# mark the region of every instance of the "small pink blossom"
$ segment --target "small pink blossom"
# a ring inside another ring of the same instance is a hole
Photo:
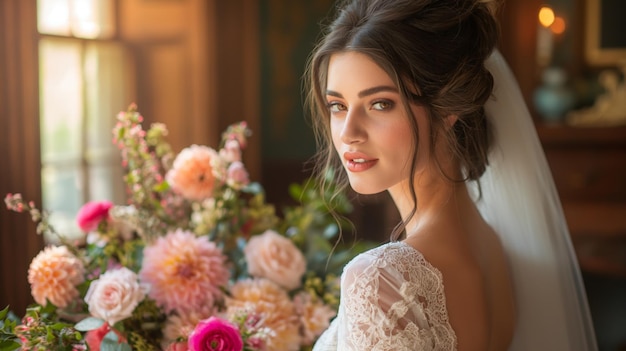
[[[268,230],[262,234],[254,236],[250,239],[244,250],[249,272],[252,276],[266,278],[283,287],[289,290],[297,288],[301,285],[301,281],[306,269],[306,261],[304,256],[291,240],[271,230]]]
[[[232,187],[236,189],[240,189],[244,187],[249,184],[249,176],[247,170],[242,162],[238,161],[231,163],[227,171],[227,184]]]
[[[4,201],[7,208],[8,209],[17,212],[22,212],[23,208],[23,199],[21,194],[19,193],[14,194],[10,193],[8,193],[5,197]]]
[[[196,327],[190,336],[188,342],[189,349],[192,351],[241,351],[243,348],[243,340],[238,329],[228,321],[216,317],[212,317],[200,322]]]
[[[104,320],[112,325],[131,316],[135,308],[145,297],[147,290],[147,286],[139,284],[137,275],[132,271],[127,268],[123,267],[115,270],[108,271],[103,274],[96,280],[92,281],[85,297],[85,301],[89,306],[90,313],[94,316]]]
[[[77,215],[77,222],[79,227],[85,232],[96,230],[100,222],[108,218],[109,211],[113,204],[109,201],[94,201],[86,203],[82,206]]]
[[[248,129],[247,122],[243,121],[236,124],[230,125],[226,131],[222,133],[222,139],[227,141],[230,140],[235,140],[238,142],[241,149],[245,149],[247,145],[247,138],[251,133],[250,129]]]
[[[242,156],[241,152],[241,148],[239,143],[236,139],[231,139],[226,141],[223,148],[219,152],[220,156],[227,162],[232,162],[241,161]]]

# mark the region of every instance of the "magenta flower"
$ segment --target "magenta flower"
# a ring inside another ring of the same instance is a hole
[[[77,215],[77,221],[78,225],[84,232],[88,232],[97,229],[99,223],[103,220],[108,218],[110,208],[114,205],[108,201],[93,201],[89,202],[82,206]]]
[[[189,337],[188,343],[190,351],[241,351],[243,348],[243,340],[237,328],[228,321],[216,317],[212,317],[199,323]]]

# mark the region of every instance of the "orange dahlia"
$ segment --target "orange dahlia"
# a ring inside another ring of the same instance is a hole
[[[314,299],[308,292],[301,292],[294,297],[294,301],[297,313],[299,315],[300,321],[303,327],[303,344],[307,345],[311,345],[316,338],[320,336],[323,331],[329,327],[330,322],[336,315],[336,311],[319,299]]]
[[[180,338],[187,338],[193,331],[198,323],[203,320],[215,315],[215,312],[211,306],[199,306],[197,310],[186,311],[168,316],[163,329],[163,349],[166,349],[168,345]]]
[[[245,279],[234,284],[231,290],[231,298],[227,299],[227,314],[234,315],[242,310],[250,311],[260,316],[261,320],[261,327],[269,328],[272,332],[267,341],[267,350],[278,350],[295,351],[300,349],[299,323],[294,304],[284,289],[271,281],[266,279]]]
[[[84,266],[82,261],[77,258],[64,246],[50,246],[41,251],[33,260],[30,265],[28,273],[28,280],[31,285],[31,293],[36,302],[41,305],[46,305],[47,301],[60,308],[64,308],[73,300],[80,296],[76,286],[84,282]]]

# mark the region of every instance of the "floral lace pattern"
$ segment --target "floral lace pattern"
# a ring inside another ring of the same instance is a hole
[[[441,273],[426,260],[421,253],[403,242],[394,242],[379,247],[359,255],[345,267],[342,277],[342,296],[338,316],[315,345],[314,351],[339,350],[366,350],[379,351],[402,350],[456,350],[456,336],[448,320],[442,277]]]

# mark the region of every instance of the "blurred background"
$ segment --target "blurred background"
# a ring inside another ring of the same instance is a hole
[[[0,175],[0,194],[22,193],[25,198],[52,212],[55,226],[60,232],[76,235],[75,214],[86,201],[107,199],[120,204],[125,201],[119,152],[110,141],[116,114],[135,101],[147,124],[163,121],[169,129],[169,140],[176,151],[195,143],[216,147],[224,127],[244,119],[254,132],[243,158],[252,178],[265,186],[268,201],[280,207],[292,203],[286,188],[290,183],[303,181],[311,173],[308,162],[317,149],[303,107],[301,79],[306,60],[333,8],[333,0],[0,0],[0,158],[5,166]],[[626,82],[626,3],[622,0],[505,0],[500,12],[502,32],[500,48],[517,77],[534,119],[558,188],[584,278],[601,350],[626,350]],[[0,309],[9,304],[18,315],[32,302],[26,274],[30,261],[45,244],[46,239],[36,235],[30,217],[0,210]],[[351,215],[359,237],[385,241],[398,218],[386,194],[366,197],[353,196],[356,209]],[[380,213],[386,214],[384,221],[369,221]]]

